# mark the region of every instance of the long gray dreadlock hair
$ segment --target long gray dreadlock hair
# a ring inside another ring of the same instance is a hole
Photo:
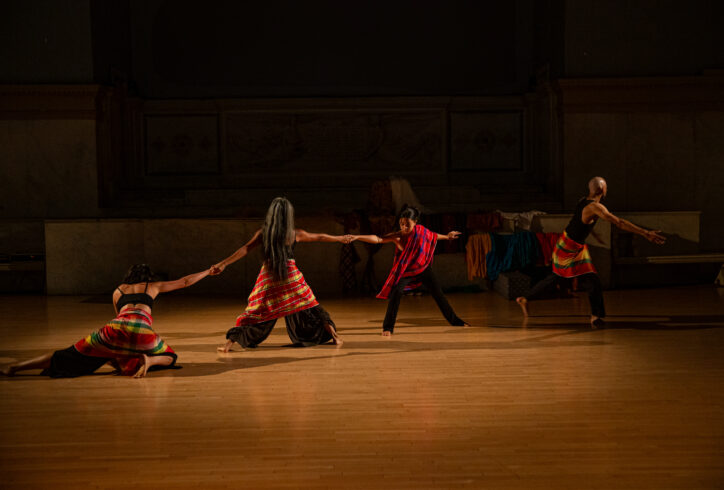
[[[262,230],[263,248],[264,261],[268,269],[270,269],[274,278],[279,280],[287,278],[287,261],[292,258],[292,246],[295,241],[294,214],[294,209],[291,203],[285,198],[277,197],[270,204]]]

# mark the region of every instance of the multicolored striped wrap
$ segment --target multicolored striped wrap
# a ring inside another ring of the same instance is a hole
[[[380,299],[387,299],[393,289],[403,277],[411,277],[419,274],[429,267],[433,260],[438,235],[421,225],[417,224],[408,238],[403,250],[396,249],[392,268],[382,289],[376,297]],[[406,291],[414,289],[422,283],[414,280],[405,287]]]
[[[287,278],[282,280],[275,280],[270,270],[263,264],[254,287],[248,299],[247,309],[237,318],[236,326],[251,325],[272,320],[302,311],[319,305],[311,289],[307,284],[302,274],[297,267],[294,259],[289,259],[287,263]]]
[[[173,357],[172,365],[176,363],[177,355],[152,328],[153,319],[150,314],[140,309],[125,309],[118,316],[99,330],[78,341],[74,346],[80,353],[87,356],[111,358],[115,359],[122,375],[133,375],[139,367],[142,353],[149,356],[166,355]]]
[[[596,273],[587,245],[579,243],[573,240],[564,232],[557,242],[552,254],[552,271],[557,275],[566,278],[571,278],[589,273]]]

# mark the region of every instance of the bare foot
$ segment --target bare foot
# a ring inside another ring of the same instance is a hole
[[[227,341],[223,346],[216,347],[218,352],[227,353],[230,351],[234,341],[228,340]]]
[[[390,331],[383,331],[382,333],[382,337],[386,337],[390,338],[392,336],[392,332]]]
[[[602,327],[606,324],[602,318],[592,315],[590,320],[591,326],[594,329]]]
[[[328,322],[324,326],[325,330],[331,335],[332,339],[332,343],[338,347],[338,348],[342,346],[344,342],[338,334],[336,328]]]
[[[16,371],[14,366],[12,364],[0,369],[0,374],[7,376],[14,376],[14,375]]]
[[[145,377],[148,371],[149,365],[149,360],[148,358],[144,353],[141,357],[141,364],[138,370],[134,375],[133,377],[136,378],[140,378]]]
[[[522,310],[524,317],[528,317],[529,316],[528,303],[527,299],[524,297],[520,297],[516,298],[516,300],[517,304],[518,303]]]

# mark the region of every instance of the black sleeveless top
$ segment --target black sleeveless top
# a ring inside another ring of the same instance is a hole
[[[120,293],[121,291],[121,296],[116,304],[116,308],[120,311],[123,307],[129,304],[143,304],[149,307],[149,308],[153,308],[154,299],[149,295],[146,292],[148,286],[148,282],[147,282],[143,293],[138,293],[126,294],[119,288],[117,288]]]
[[[583,197],[578,203],[576,207],[572,218],[565,230],[568,236],[573,240],[581,244],[584,244],[586,239],[591,232],[598,219],[598,216],[594,216],[593,220],[589,225],[582,222],[582,215],[583,209],[588,205],[594,201]]]

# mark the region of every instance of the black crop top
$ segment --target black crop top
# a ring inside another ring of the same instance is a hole
[[[588,224],[583,223],[582,216],[583,209],[588,205],[595,201],[584,198],[579,201],[577,205],[572,218],[565,230],[568,236],[573,240],[581,244],[583,244],[595,225],[599,216],[595,216],[592,222]]]
[[[120,293],[121,291],[121,296],[116,304],[116,308],[120,311],[123,307],[129,304],[143,304],[149,307],[149,308],[153,308],[154,299],[149,295],[146,292],[148,286],[148,282],[147,282],[143,293],[136,293],[126,294],[119,288],[117,288]]]

